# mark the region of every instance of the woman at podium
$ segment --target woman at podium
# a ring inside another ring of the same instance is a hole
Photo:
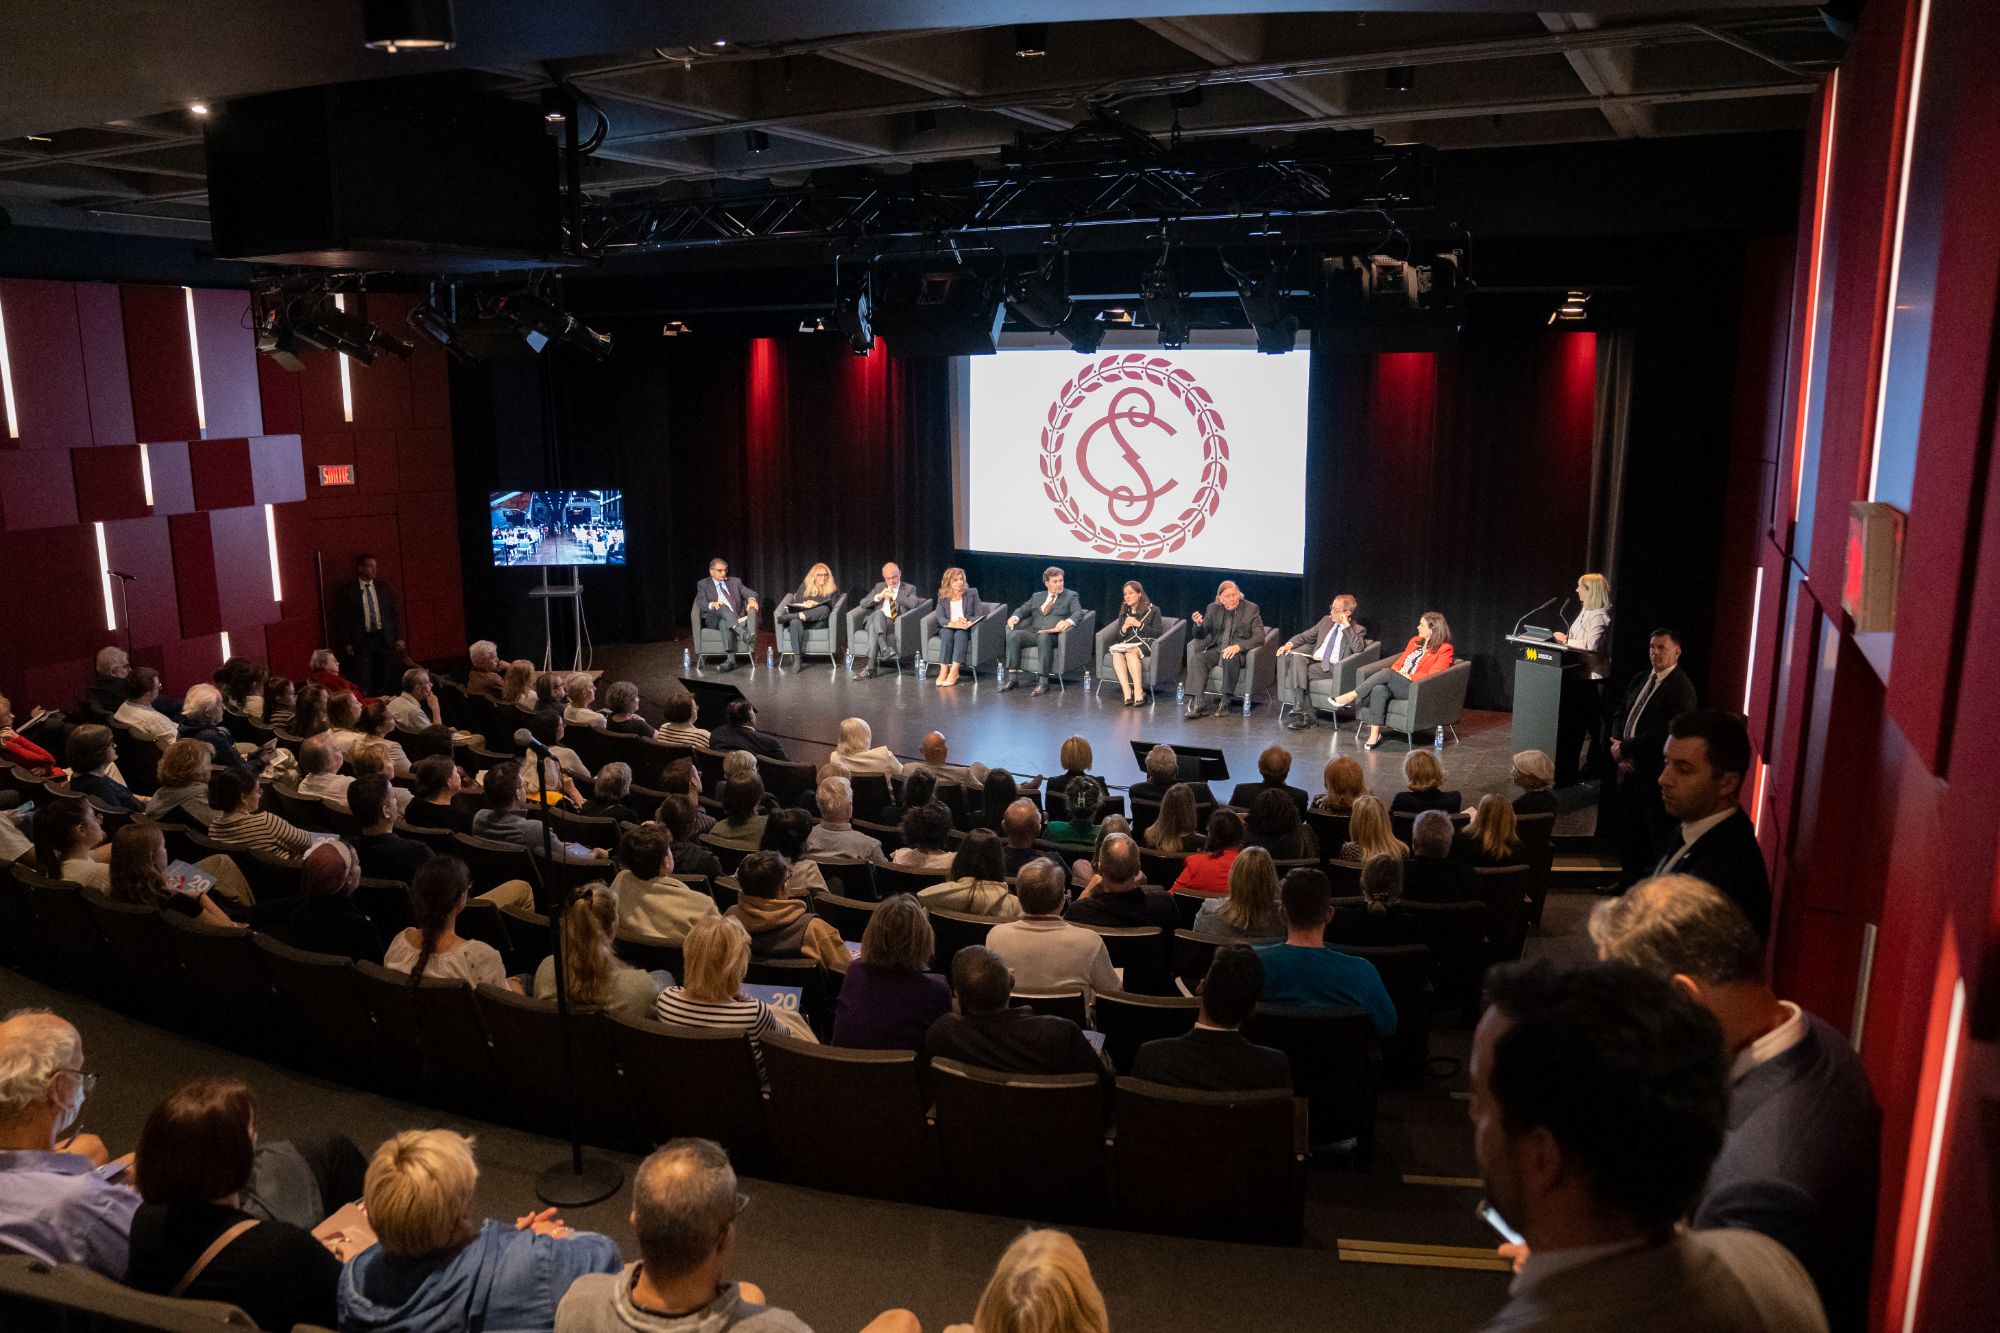
[[[1602,681],[1606,676],[1601,664],[1609,649],[1610,601],[1608,580],[1602,574],[1593,572],[1582,575],[1576,585],[1575,592],[1582,606],[1566,630],[1554,634],[1555,641],[1572,649],[1599,655],[1599,661],[1593,664],[1591,679]]]

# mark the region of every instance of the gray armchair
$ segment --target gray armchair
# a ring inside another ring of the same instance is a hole
[[[1163,666],[1172,673],[1184,669],[1187,631],[1186,620],[1162,616],[1162,631],[1145,663],[1145,684],[1149,691],[1159,689],[1159,675]],[[1095,639],[1097,670],[1096,688],[1101,689],[1107,681],[1116,680],[1109,648],[1118,631],[1118,623],[1115,618],[1112,623],[1097,632]]]
[[[1385,729],[1403,733],[1410,745],[1415,745],[1415,736],[1442,726],[1450,730],[1454,744],[1458,741],[1456,724],[1461,719],[1472,670],[1471,660],[1462,660],[1441,673],[1413,682],[1407,699],[1392,699],[1386,712]]]
[[[1238,701],[1251,700],[1261,694],[1268,699],[1274,695],[1276,675],[1276,647],[1283,641],[1277,628],[1266,626],[1262,644],[1245,651],[1247,660],[1238,677],[1238,692],[1233,698]],[[1208,694],[1223,695],[1223,673],[1219,663],[1209,671],[1203,690]],[[1186,653],[1183,648],[1181,663],[1185,670]]]
[[[996,667],[1003,658],[1008,607],[1003,603],[981,602],[976,605],[976,613],[983,616],[972,628],[968,656],[964,665],[976,678],[981,667]],[[940,625],[938,612],[934,609],[922,616],[920,626],[923,661],[935,666],[941,665]]]
[[[1313,678],[1308,685],[1307,696],[1309,705],[1317,709],[1332,711],[1332,699],[1355,688],[1360,669],[1379,660],[1384,646],[1378,641],[1365,641],[1361,649],[1335,662],[1333,673],[1328,677]]]
[[[1097,632],[1097,612],[1085,609],[1076,623],[1067,630],[1055,635],[1038,635],[1037,642],[1022,648],[1019,671],[1023,674],[1047,674],[1055,677],[1060,688],[1066,689],[1066,676],[1090,669]],[[1042,663],[1045,641],[1054,638],[1053,663],[1045,672]],[[1004,616],[1000,623],[1004,631]]]
[[[698,673],[707,657],[720,657],[735,654],[750,657],[754,651],[756,624],[754,617],[740,634],[735,635],[735,645],[731,646],[731,631],[705,627],[702,622],[703,600],[698,596],[691,602],[690,620],[694,649],[694,666]]]
[[[808,626],[804,640],[804,656],[824,656],[837,665],[839,661],[846,622],[846,610],[849,599],[847,593],[841,591],[832,602],[827,619],[817,626]],[[790,655],[788,628],[777,623],[777,616],[789,609],[791,598],[789,593],[774,611],[774,627],[777,633],[777,650],[780,660]]]
[[[902,673],[904,658],[918,658],[924,645],[923,628],[929,614],[934,608],[934,599],[924,599],[889,623],[883,643],[878,645],[878,653],[886,645],[898,674]],[[846,614],[848,643],[858,654],[865,630],[865,622],[874,609],[873,604],[849,609]],[[882,662],[872,664],[856,661],[856,668],[863,669]]]

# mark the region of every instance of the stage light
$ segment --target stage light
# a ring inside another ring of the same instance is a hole
[[[1384,75],[1384,85],[1389,92],[1407,93],[1413,90],[1416,77],[1415,67],[1405,66],[1385,68]]]
[[[1169,349],[1185,346],[1189,340],[1190,332],[1181,295],[1164,253],[1159,261],[1144,274],[1141,285],[1141,294],[1147,322],[1155,327],[1160,345]]]
[[[190,103],[188,109],[191,114],[200,117],[205,117],[210,114],[210,109],[207,104],[200,102]]]
[[[1068,297],[1045,271],[1031,271],[1017,275],[1009,280],[1006,287],[1006,298],[1009,306],[1022,321],[1040,330],[1053,330],[1069,317],[1072,308]]]
[[[458,340],[458,331],[453,319],[435,305],[434,301],[413,308],[407,317],[407,322],[412,329],[436,344],[449,354],[462,360],[469,359],[469,354]]]
[[[406,50],[449,50],[455,46],[455,31],[451,0],[363,0],[364,45],[393,55]]]
[[[1088,355],[1097,351],[1105,335],[1107,325],[1103,312],[1089,312],[1073,306],[1068,316],[1055,327],[1054,331],[1063,337],[1077,353]]]
[[[365,321],[344,312],[344,297],[337,295],[311,309],[298,311],[292,314],[290,324],[295,338],[309,345],[339,353],[344,357],[366,364],[371,363],[376,352],[370,340],[371,327]]]
[[[767,151],[769,147],[769,136],[765,131],[752,129],[745,132],[745,141],[748,152],[755,154],[760,154]]]
[[[814,317],[810,319],[802,319],[799,325],[798,332],[807,334],[820,333],[826,331],[826,324],[823,318]]]
[[[678,320],[673,320],[661,325],[661,337],[673,338],[691,331],[685,322]]]
[[[866,355],[873,349],[874,337],[872,326],[872,298],[868,279],[864,276],[861,284],[851,290],[842,293],[834,311],[835,326],[847,341],[852,351],[858,355]]]
[[[1120,307],[1104,309],[1101,317],[1107,325],[1130,327],[1134,322],[1132,314],[1128,309]]]
[[[559,310],[532,292],[523,291],[503,298],[495,312],[521,329],[521,336],[530,348],[539,353],[554,343],[566,343],[576,347],[598,360],[607,359],[612,349],[612,338],[580,323],[573,315]]]
[[[1037,58],[1047,55],[1048,23],[1022,23],[1013,25],[1015,54],[1018,58]]]
[[[1285,276],[1274,266],[1246,272],[1225,261],[1224,268],[1235,282],[1244,316],[1256,334],[1258,352],[1268,354],[1281,354],[1294,349],[1298,327],[1298,319],[1285,310]]]
[[[724,38],[717,38],[711,44],[716,48],[724,48],[728,46],[728,39]]]
[[[1550,316],[1548,322],[1551,326],[1559,321],[1566,322],[1580,322],[1586,320],[1588,316],[1587,304],[1591,298],[1588,293],[1572,290],[1567,293],[1565,299]]]

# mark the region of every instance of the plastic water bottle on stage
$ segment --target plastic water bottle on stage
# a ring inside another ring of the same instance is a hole
[[[773,668],[775,664],[775,652],[772,646],[767,645],[765,663],[767,670]]]
[[[1185,693],[1184,682],[1176,681],[1176,703],[1182,703],[1185,699]]]
[[[1244,716],[1249,716],[1251,712],[1251,697],[1246,693],[1243,698],[1241,711]]]
[[[1433,745],[1435,749],[1443,749],[1445,742],[1444,727],[1440,724],[1435,731]]]
[[[684,648],[683,653],[682,670],[685,671],[689,669],[691,665],[691,654],[689,649]]]

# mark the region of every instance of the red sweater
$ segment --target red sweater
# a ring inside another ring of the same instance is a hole
[[[1210,896],[1227,894],[1229,887],[1229,875],[1241,848],[1233,847],[1216,853],[1196,852],[1185,857],[1182,872],[1172,887],[1174,892]]]
[[[0,757],[17,766],[32,771],[43,772],[57,781],[65,777],[64,771],[58,766],[52,754],[36,743],[16,733],[10,733],[0,743]]]

